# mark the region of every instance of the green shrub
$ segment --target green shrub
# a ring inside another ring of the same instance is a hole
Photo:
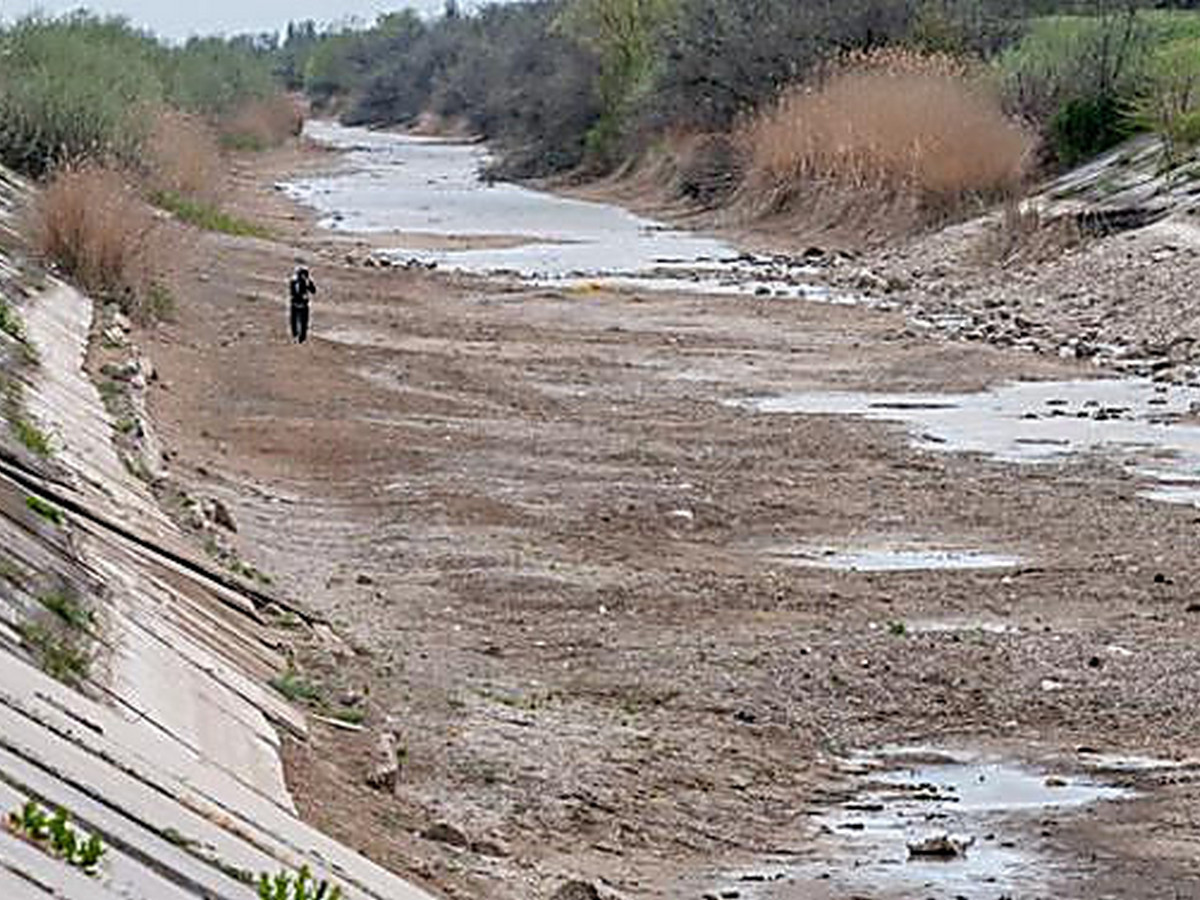
[[[268,46],[253,39],[197,38],[180,47],[169,47],[120,18],[102,18],[82,11],[55,18],[31,15],[0,32],[0,162],[38,177],[61,165],[86,159],[108,163],[114,160],[133,168],[144,161],[144,150],[161,110],[168,105],[214,118],[235,114],[249,103],[270,101],[280,93],[271,71],[273,61]]]
[[[134,162],[148,129],[150,111],[162,102],[162,86],[155,70],[155,56],[161,51],[151,39],[132,30],[122,20],[97,18],[81,12],[55,20],[35,16],[22,19],[0,36],[0,158],[11,167],[39,176],[59,163],[86,157],[114,157]]]
[[[296,876],[283,871],[273,877],[264,872],[260,875],[257,886],[258,900],[339,900],[342,896],[341,886],[331,885],[325,880],[318,882],[314,879],[308,867],[304,865]]]
[[[1131,130],[1129,121],[1119,101],[1113,95],[1073,99],[1064,104],[1051,121],[1049,127],[1052,145],[1057,158],[1066,165],[1074,165],[1110,148],[1128,136]]]
[[[230,40],[213,37],[193,39],[165,57],[162,69],[168,99],[180,108],[214,117],[230,114],[249,101],[264,99],[278,92],[278,86],[272,74],[272,60],[264,50],[245,38]]]
[[[93,834],[85,840],[71,825],[69,813],[60,807],[51,815],[35,801],[29,799],[20,810],[10,812],[8,820],[10,830],[23,835],[30,841],[52,855],[94,876],[98,873],[100,862],[107,851],[98,834]]]

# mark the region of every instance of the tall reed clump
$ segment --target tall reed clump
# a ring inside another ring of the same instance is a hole
[[[208,201],[215,200],[220,192],[224,169],[217,135],[212,127],[200,117],[165,108],[159,114],[148,140],[145,156],[146,181],[152,192],[184,195]]]
[[[1033,139],[1003,113],[999,99],[988,83],[952,58],[892,50],[851,57],[836,67],[817,85],[799,85],[784,91],[775,105],[761,113],[739,132],[750,160],[749,189],[766,198],[768,208],[783,210],[812,183],[830,183],[853,190],[910,199],[925,213],[940,216],[958,209],[973,197],[993,199],[1018,190],[1031,154]]]
[[[280,93],[250,100],[219,120],[222,143],[231,149],[240,150],[260,150],[280,145],[290,138],[300,134],[303,126],[303,113],[290,98]]]
[[[91,294],[120,301],[130,313],[140,313],[142,298],[153,296],[154,287],[149,260],[157,224],[153,214],[119,170],[96,163],[86,162],[60,168],[40,193],[32,215],[31,230],[39,252]]]

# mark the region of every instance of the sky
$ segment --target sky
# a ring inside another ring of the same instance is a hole
[[[354,16],[371,23],[379,13],[410,6],[421,12],[439,12],[444,6],[444,0],[83,0],[0,0],[0,18],[9,21],[36,10],[53,15],[84,7],[98,14],[119,14],[167,39],[182,40],[194,34],[232,34],[282,30],[288,21],[312,19],[320,23],[337,22]],[[464,8],[473,4],[459,4]]]

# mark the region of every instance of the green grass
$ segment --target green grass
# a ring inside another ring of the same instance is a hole
[[[3,411],[14,437],[26,448],[39,457],[46,458],[52,455],[53,449],[51,438],[29,419],[25,411],[22,386],[19,381],[9,380],[3,383],[4,398],[3,403]]]
[[[77,687],[86,679],[90,671],[92,658],[79,634],[71,631],[52,621],[35,621],[22,624],[19,629],[23,639],[33,654],[39,667],[50,676],[71,687]]]
[[[94,613],[86,606],[75,592],[68,590],[61,590],[38,597],[39,602],[69,628],[85,632],[94,623]]]
[[[28,509],[55,525],[61,526],[65,523],[65,518],[61,510],[46,501],[34,496],[28,496],[26,499],[26,505]]]
[[[256,153],[265,151],[267,147],[266,143],[258,136],[244,133],[230,133],[221,136],[221,144],[224,149],[239,152],[251,152]]]
[[[16,563],[8,559],[0,558],[0,578],[9,582],[14,585],[19,587],[25,584],[26,576],[22,568]]]
[[[52,455],[53,449],[51,438],[35,424],[22,414],[10,418],[10,425],[14,435],[20,443],[36,455],[46,459]]]
[[[295,702],[318,703],[322,698],[322,691],[317,685],[306,679],[293,669],[289,669],[287,672],[271,680],[270,685],[290,701]]]
[[[235,236],[265,238],[270,237],[270,232],[264,227],[224,212],[214,205],[171,191],[157,191],[151,198],[155,205],[170,212],[183,222],[207,230]]]
[[[19,341],[25,341],[25,333],[24,326],[19,316],[6,299],[0,297],[0,330]]]
[[[175,299],[169,288],[158,282],[154,282],[143,295],[139,296],[136,305],[136,310],[139,321],[151,324],[157,322],[169,320],[173,318],[176,306]]]
[[[329,717],[348,724],[355,725],[360,725],[366,720],[366,709],[341,707],[327,711]]]
[[[30,842],[44,851],[93,876],[98,875],[101,861],[107,851],[99,835],[94,833],[86,837],[74,829],[70,822],[70,814],[60,806],[52,812],[42,807],[35,800],[28,800],[21,809],[10,812],[8,822],[10,830],[22,835]]]

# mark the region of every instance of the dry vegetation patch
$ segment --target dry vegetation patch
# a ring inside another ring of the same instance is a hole
[[[302,130],[304,118],[303,112],[293,99],[280,93],[269,97],[249,101],[221,121],[220,130],[222,142],[231,149],[246,150],[260,150],[281,144],[291,137],[298,136]]]
[[[972,199],[1001,197],[1019,189],[1033,145],[1032,137],[1002,112],[1000,101],[988,83],[951,58],[892,51],[850,59],[817,85],[800,85],[785,91],[777,102],[740,130],[751,163],[747,188],[766,210],[786,210],[807,185],[816,182],[911,199],[927,212],[940,216]]]
[[[171,110],[165,110],[158,115],[148,146],[148,181],[153,190],[187,195],[211,201],[217,199],[224,172],[218,137],[212,127],[199,117]]]
[[[86,162],[61,168],[40,192],[31,212],[29,228],[38,252],[89,293],[119,301],[126,311],[148,322],[170,312],[171,299],[156,277],[155,261],[167,260],[174,250],[169,234],[123,170],[97,163]]]

